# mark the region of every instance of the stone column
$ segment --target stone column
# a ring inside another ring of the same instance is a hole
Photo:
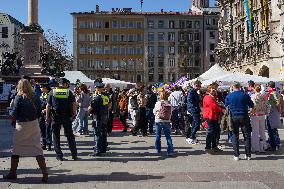
[[[28,0],[28,25],[31,26],[33,24],[38,24],[38,0]]]

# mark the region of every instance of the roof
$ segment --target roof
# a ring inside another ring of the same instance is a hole
[[[84,74],[80,71],[64,71],[65,74],[64,78],[68,79],[71,82],[69,83],[75,84],[78,78],[81,81],[79,82],[86,83],[92,83],[94,82],[90,79]]]
[[[8,14],[4,13],[0,13],[0,24],[3,25],[11,24],[20,25],[22,27],[25,25],[13,17]]]

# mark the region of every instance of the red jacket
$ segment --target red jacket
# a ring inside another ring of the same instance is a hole
[[[218,105],[214,99],[214,97],[210,95],[206,95],[203,100],[203,118],[206,119],[214,120],[218,120],[218,113],[221,113],[222,112],[222,108]]]

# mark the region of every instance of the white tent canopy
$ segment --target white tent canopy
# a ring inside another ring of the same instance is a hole
[[[69,80],[71,84],[75,84],[77,80],[78,79],[79,79],[81,83],[90,84],[94,82],[90,79],[84,74],[80,71],[64,71],[65,75],[64,78],[68,79]]]
[[[207,86],[214,82],[218,82],[220,86],[229,86],[233,84],[235,82],[239,82],[242,84],[246,84],[251,80],[255,82],[260,84],[267,83],[270,81],[280,81],[278,80],[273,78],[269,78],[253,75],[245,74],[237,72],[231,72],[223,70],[218,64],[216,64],[213,66],[207,71],[201,75],[197,78],[186,82],[184,86],[186,86],[191,83],[192,83],[197,80],[201,81],[203,86]]]

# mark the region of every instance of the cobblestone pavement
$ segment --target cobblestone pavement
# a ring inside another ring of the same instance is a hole
[[[204,154],[204,146],[205,135],[204,131],[199,133],[199,138],[202,144],[192,146],[187,144],[184,137],[177,135],[173,135],[173,141],[176,153],[174,157],[167,157],[166,152],[166,145],[165,138],[162,138],[163,151],[162,155],[157,155],[154,146],[155,136],[143,137],[134,137],[128,134],[124,134],[115,131],[109,139],[109,151],[105,156],[96,158],[88,155],[92,152],[93,135],[76,137],[78,152],[81,159],[78,161],[71,160],[70,153],[65,137],[62,135],[62,147],[65,153],[66,161],[60,162],[56,160],[54,152],[45,152],[50,176],[48,184],[42,184],[40,181],[40,171],[37,166],[35,158],[24,158],[20,159],[18,174],[18,180],[11,182],[4,181],[0,176],[0,188],[10,188],[14,189],[23,188],[29,189],[40,188],[59,188],[63,189],[82,188],[87,188],[136,189],[142,188],[147,189],[159,188],[163,189],[188,188],[214,188],[263,189],[267,188],[280,189],[284,189],[284,148],[274,154],[269,153],[258,155],[253,155],[252,161],[241,160],[237,162],[233,161],[232,148],[225,140],[226,136],[222,136],[223,140],[221,141],[224,146],[224,151],[216,155]],[[0,163],[0,175],[5,174],[10,165],[10,157],[9,147],[12,135],[12,129],[8,127],[0,127],[0,148],[1,152]],[[244,158],[244,149],[241,145],[241,158]],[[280,131],[282,138],[284,138],[284,131]]]

